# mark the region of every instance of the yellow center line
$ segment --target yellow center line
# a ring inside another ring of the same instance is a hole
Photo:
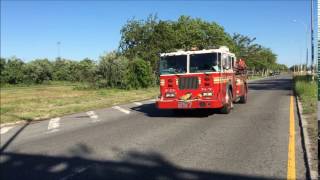
[[[290,180],[295,180],[296,178],[296,173],[295,154],[295,129],[294,110],[294,100],[293,96],[291,96],[290,103],[290,115],[289,136],[288,155],[287,175],[287,179]]]

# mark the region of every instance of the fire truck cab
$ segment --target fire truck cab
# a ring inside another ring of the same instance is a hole
[[[156,102],[156,106],[160,109],[197,109],[201,108],[212,109],[220,109],[221,113],[229,114],[231,110],[234,102],[246,103],[248,90],[247,82],[247,78],[244,61],[242,60],[236,60],[235,54],[231,53],[227,47],[223,46],[216,49],[210,49],[183,51],[179,51],[160,54],[160,62],[159,66],[160,80],[160,94]]]

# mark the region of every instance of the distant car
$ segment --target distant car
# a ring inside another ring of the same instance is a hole
[[[274,75],[280,75],[280,72],[275,72]]]

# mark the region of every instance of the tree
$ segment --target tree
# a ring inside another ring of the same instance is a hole
[[[25,64],[25,66],[23,70],[24,76],[24,82],[27,83],[35,83],[39,84],[44,82],[45,81],[53,80],[52,79],[53,66],[52,63],[47,59],[37,59],[35,60]]]
[[[53,66],[53,72],[52,77],[53,75],[53,80],[62,81],[74,81],[77,79],[74,77],[75,67],[77,65],[74,65],[78,63],[76,62],[72,62],[74,61],[58,58],[54,61]]]
[[[127,81],[128,88],[146,88],[152,85],[153,85],[154,80],[151,67],[149,62],[147,62],[139,58],[135,58],[128,64]]]
[[[273,53],[271,49],[263,47],[264,46],[255,43],[253,42],[257,39],[255,38],[250,38],[250,37],[235,33],[232,38],[235,45],[235,54],[236,54],[238,58],[242,58],[245,59],[247,64],[249,68],[254,70],[261,71],[266,74],[269,70],[273,70],[278,67],[276,54]]]
[[[182,16],[176,21],[162,21],[157,19],[157,16],[150,15],[146,20],[130,20],[125,24],[121,30],[121,39],[119,49],[120,52],[130,59],[135,57],[139,57],[149,62],[153,69],[153,71],[157,71],[158,60],[159,53],[171,51],[178,49],[190,49],[191,47],[208,48],[215,46],[220,46],[224,45],[234,49],[234,44],[229,34],[224,31],[223,27],[214,22],[207,22],[197,18],[192,18],[188,16]]]
[[[6,78],[4,73],[5,67],[7,62],[5,58],[0,58],[0,74],[1,78],[0,76],[0,82],[1,84],[6,83]]]
[[[15,57],[13,57],[8,59],[7,63],[5,63],[4,68],[1,74],[3,76],[1,79],[3,78],[3,82],[9,83],[10,84],[14,84],[23,83],[23,73],[24,63],[22,60]]]
[[[100,61],[98,65],[99,86],[102,87],[110,87],[127,88],[127,81],[126,77],[128,69],[128,65],[129,61],[125,56],[121,56],[119,55],[115,52],[111,52],[104,55],[100,57]]]
[[[86,58],[84,59],[78,63],[75,71],[76,80],[82,82],[87,82],[94,83],[95,79],[96,81],[95,75],[96,77],[97,66],[94,61],[88,58]]]

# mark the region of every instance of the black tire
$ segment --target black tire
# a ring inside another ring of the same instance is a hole
[[[172,111],[175,116],[181,116],[185,114],[187,112],[183,109],[173,109]]]
[[[247,102],[247,87],[245,90],[245,94],[242,96],[240,98],[238,102],[242,104],[246,104]]]
[[[224,114],[228,114],[232,111],[231,110],[233,107],[232,93],[228,88],[226,95],[228,95],[228,102],[225,104],[224,105],[220,110],[220,113]]]

